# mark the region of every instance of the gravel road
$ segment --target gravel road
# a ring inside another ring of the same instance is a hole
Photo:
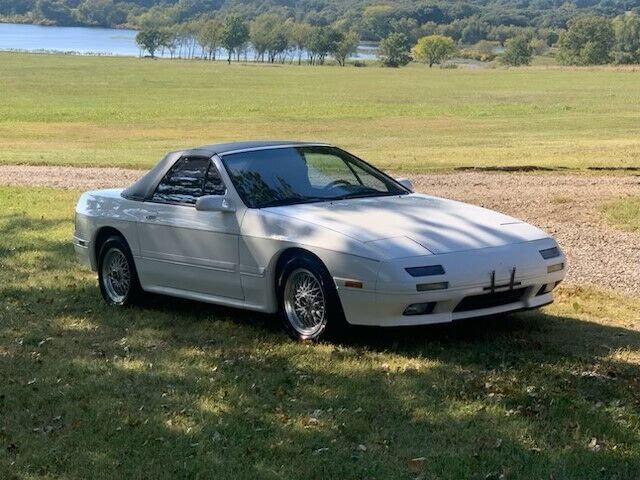
[[[504,173],[463,172],[452,174],[424,174],[412,176],[416,191],[473,203],[511,215],[536,225],[554,235],[567,254],[569,263],[568,281],[613,289],[640,296],[640,233],[623,231],[607,225],[598,210],[600,205],[609,199],[632,195],[640,195],[640,176]],[[37,167],[31,166],[0,166],[0,184],[26,186],[46,186],[62,188],[93,189],[127,185],[140,176],[142,171],[113,168]]]

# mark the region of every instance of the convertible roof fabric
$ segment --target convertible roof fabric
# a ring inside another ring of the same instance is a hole
[[[194,148],[170,152],[163,158],[151,169],[135,182],[123,191],[121,195],[125,198],[133,200],[144,201],[151,197],[157,185],[164,176],[178,159],[184,156],[205,156],[210,157],[216,155],[224,155],[235,151],[250,150],[272,147],[287,146],[318,145],[318,143],[293,141],[245,141],[243,142],[234,142],[206,145]]]

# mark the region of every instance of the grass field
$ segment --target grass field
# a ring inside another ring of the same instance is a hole
[[[568,286],[560,290],[557,303],[541,312],[442,327],[392,331],[356,330],[340,344],[305,345],[289,342],[272,317],[176,300],[152,299],[147,307],[121,311],[103,306],[93,275],[76,266],[70,244],[73,207],[78,191],[0,187],[0,479],[212,478],[221,479],[461,479],[535,478],[636,480],[640,473],[640,300]]]
[[[606,203],[603,207],[604,214],[612,225],[634,231],[640,230],[640,198],[632,197],[630,198],[625,198]]]
[[[579,168],[590,166],[626,167],[639,165],[640,73],[628,70],[602,69],[466,69],[446,70],[416,66],[401,69],[277,66],[193,62],[0,53],[0,163],[149,166],[168,150],[210,142],[254,138],[290,138],[332,142],[345,147],[383,167],[399,171],[419,171],[459,166],[518,165]]]

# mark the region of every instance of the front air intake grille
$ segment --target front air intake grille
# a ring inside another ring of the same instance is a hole
[[[556,247],[551,247],[553,248],[549,248],[542,250],[539,251],[541,255],[545,260],[558,257],[560,256],[560,252],[558,248]]]
[[[526,288],[520,288],[522,289],[509,290],[502,292],[497,292],[466,297],[455,307],[454,312],[463,312],[483,309],[506,305],[520,301],[525,292]]]

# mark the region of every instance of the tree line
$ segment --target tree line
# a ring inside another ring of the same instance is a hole
[[[439,34],[453,38],[458,43],[470,45],[482,40],[503,41],[531,29],[536,31],[543,30],[567,29],[569,22],[577,17],[589,15],[611,18],[631,12],[640,13],[640,0],[523,0],[516,2],[499,0],[241,0],[0,0],[0,20],[65,25],[125,27],[135,28],[168,26],[206,18],[219,17],[234,14],[246,20],[254,18],[263,13],[272,13],[299,23],[305,23],[315,26],[326,26],[345,21],[363,40],[380,41],[393,33],[404,33],[413,44],[424,35]]]
[[[143,31],[144,44],[180,57],[202,56],[203,48],[211,58],[223,49],[230,57],[238,59],[247,53],[248,44],[259,54],[259,60],[272,62],[290,60],[292,55],[307,56],[310,63],[321,64],[330,56],[340,63],[352,53],[356,39],[379,42],[382,62],[391,65],[400,64],[418,55],[411,50],[437,52],[442,50],[442,37],[452,39],[459,55],[480,60],[492,60],[497,57],[505,63],[520,64],[532,56],[554,49],[560,62],[568,64],[619,63],[638,63],[637,45],[640,0],[525,0],[514,2],[497,0],[275,0],[0,0],[0,20],[44,24],[131,27]],[[432,37],[426,48],[418,42],[425,37]],[[231,48],[224,48],[223,39]]]
[[[246,60],[274,63],[295,62],[322,65],[329,56],[343,67],[357,50],[361,36],[346,20],[325,26],[315,26],[271,13],[264,13],[248,21],[233,13],[221,19],[210,19],[187,22],[167,27],[144,27],[135,38],[141,49],[153,58],[159,52],[172,58],[199,58],[216,60],[223,51],[228,62]],[[568,65],[579,65],[640,63],[640,15],[628,14],[611,19],[595,16],[582,16],[569,22],[566,30],[524,30],[492,42],[483,39],[470,46],[461,45],[461,40],[455,41],[454,37],[445,35],[438,29],[430,31],[414,40],[403,32],[392,31],[378,43],[377,54],[382,64],[391,67],[401,67],[413,60],[426,63],[429,67],[442,63],[454,55],[482,60],[494,60],[497,56],[501,63],[514,66],[528,65],[535,54],[542,54],[553,48],[559,62]]]
[[[270,13],[264,13],[248,23],[236,15],[231,14],[222,19],[213,19],[184,23],[168,27],[145,27],[136,34],[136,40],[141,50],[154,58],[159,51],[162,55],[168,54],[172,58],[201,58],[211,60],[217,60],[223,50],[228,62],[247,60],[248,52],[252,51],[254,61],[274,63],[283,63],[287,60],[301,64],[303,60],[312,65],[322,65],[329,55],[340,65],[345,65],[347,59],[355,53],[360,42],[360,36],[357,32],[339,24],[324,27],[295,22]]]

